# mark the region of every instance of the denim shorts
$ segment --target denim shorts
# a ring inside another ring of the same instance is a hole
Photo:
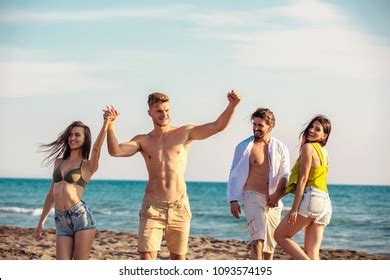
[[[332,212],[332,205],[328,193],[324,192],[313,187],[306,187],[304,193],[303,197],[299,208],[298,213],[303,216],[306,217],[314,218],[314,223],[321,224],[325,226],[329,224],[331,218]]]
[[[76,232],[89,229],[96,229],[96,221],[91,211],[87,206],[82,200],[69,209],[65,211],[61,211],[55,208],[55,214],[54,216],[56,228],[56,236],[64,236],[73,237]]]

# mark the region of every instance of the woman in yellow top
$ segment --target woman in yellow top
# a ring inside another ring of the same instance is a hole
[[[332,212],[332,207],[328,192],[326,180],[327,174],[328,156],[324,147],[328,140],[329,135],[331,131],[331,123],[324,115],[318,115],[312,119],[305,129],[300,133],[301,144],[300,155],[292,170],[286,189],[286,193],[295,192],[295,196],[291,210],[284,218],[275,231],[275,239],[282,249],[294,259],[319,259],[319,251],[322,240],[325,227],[329,224]],[[302,229],[305,228],[304,241],[304,250],[291,238]]]

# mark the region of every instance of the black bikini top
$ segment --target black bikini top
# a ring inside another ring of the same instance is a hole
[[[63,181],[80,186],[84,188],[87,183],[82,177],[81,172],[81,168],[83,161],[82,159],[79,167],[74,169],[70,169],[65,175],[66,176],[62,177],[60,167],[64,161],[64,159],[59,166],[54,170],[53,175],[53,182],[55,183]]]

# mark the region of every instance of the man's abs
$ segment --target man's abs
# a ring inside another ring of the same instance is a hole
[[[184,178],[181,176],[177,176],[173,178],[172,177],[161,179],[163,178],[158,178],[150,177],[145,190],[145,194],[149,199],[161,201],[166,201],[173,202],[178,200],[186,195],[186,186]]]
[[[244,186],[244,191],[254,191],[267,195],[269,194],[269,179],[268,174],[266,175],[259,176],[254,176],[250,174]]]

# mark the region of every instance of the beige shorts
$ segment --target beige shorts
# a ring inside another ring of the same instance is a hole
[[[164,235],[169,252],[179,255],[185,255],[188,250],[188,243],[190,228],[190,222],[192,216],[187,195],[174,202],[160,201],[153,200],[145,197],[141,209],[139,213],[140,219],[138,237],[138,252],[152,252],[159,251],[162,239]]]
[[[266,195],[253,191],[245,191],[243,196],[244,208],[244,212],[246,216],[248,223],[248,229],[250,237],[250,242],[257,240],[264,240],[263,252],[269,253],[273,253],[276,246],[276,242],[274,238],[274,232],[276,228],[280,222],[281,218],[281,214],[283,206],[281,200],[276,208],[269,208],[266,204]]]

